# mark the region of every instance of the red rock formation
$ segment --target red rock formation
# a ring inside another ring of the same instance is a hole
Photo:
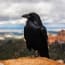
[[[60,41],[64,41],[65,43],[65,30],[63,30],[59,31],[59,33],[57,35],[57,40]]]
[[[57,39],[57,36],[52,35],[48,35],[48,43],[50,44],[54,43]]]
[[[65,42],[65,30],[60,30],[62,31],[59,31],[57,35],[52,35],[54,34],[48,35],[48,40],[49,44],[51,44],[56,41],[61,42]]]

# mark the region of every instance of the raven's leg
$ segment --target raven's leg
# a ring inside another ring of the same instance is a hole
[[[38,51],[39,50],[35,50],[34,52],[34,56],[37,57],[39,56]]]
[[[38,50],[38,52],[41,57],[45,57],[49,58],[49,53],[47,49],[46,50],[40,49],[42,50]]]

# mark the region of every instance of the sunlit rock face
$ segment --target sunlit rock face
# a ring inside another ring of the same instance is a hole
[[[65,65],[63,62],[60,62],[56,61],[46,58],[39,57],[35,58],[26,57],[28,58],[22,57],[24,58],[14,59],[8,60],[0,61],[1,65]]]

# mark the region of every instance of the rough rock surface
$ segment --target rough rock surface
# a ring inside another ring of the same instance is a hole
[[[38,57],[34,58],[28,57],[22,57],[24,58],[13,59],[0,61],[0,65],[65,65],[64,63],[61,63],[50,59]]]

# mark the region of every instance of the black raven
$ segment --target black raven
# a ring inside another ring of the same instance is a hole
[[[42,57],[48,57],[49,59],[48,48],[48,44],[47,40],[48,40],[47,32],[45,26],[43,26],[40,18],[39,15],[33,12],[34,13],[25,14],[21,17],[23,17],[27,18],[27,20],[26,24],[24,28],[24,37],[26,41],[27,47],[29,50],[33,49],[38,51],[39,55]]]

